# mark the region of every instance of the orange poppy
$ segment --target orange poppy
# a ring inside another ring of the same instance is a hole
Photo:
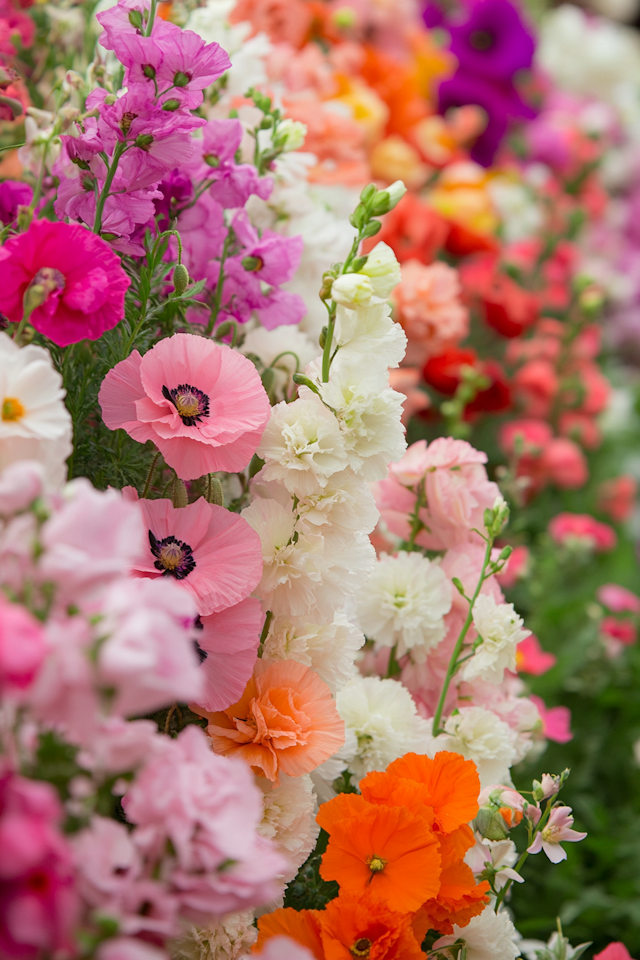
[[[369,890],[388,904],[391,909],[401,912],[415,911],[427,900],[437,896],[440,886],[441,862],[437,839],[423,819],[417,816],[404,807],[389,807],[362,802],[363,806],[357,815],[337,820],[331,824],[330,839],[320,867],[320,875],[326,880],[337,880],[343,891],[360,896]]]
[[[350,793],[352,794],[340,794],[328,801],[320,805],[316,819],[320,827],[330,834],[336,823],[347,818],[358,816],[371,805],[361,795]]]
[[[440,888],[437,896],[428,900],[422,905],[415,918],[416,932],[424,926],[424,932],[429,929],[434,929],[443,934],[453,934],[453,924],[464,928],[472,918],[481,913],[488,902],[489,883],[485,880],[477,884],[470,867],[461,860],[455,863],[444,865],[442,870]]]
[[[368,889],[364,894],[357,895],[344,893],[329,903],[324,911],[317,912],[324,952],[325,960],[352,960],[357,957],[366,960],[425,960],[411,925],[411,916],[393,911]]]
[[[473,761],[463,759],[461,755],[443,750],[432,759],[424,755],[409,753],[391,763],[387,768],[387,772],[406,779],[413,780],[426,785],[428,789],[429,803],[434,808],[434,830],[444,833],[450,833],[457,828],[475,818],[479,809],[478,800],[480,789],[480,783],[476,765]]]
[[[388,772],[371,772],[359,783],[362,796],[371,803],[382,804],[389,806],[404,806],[416,815],[422,817],[431,828],[434,822],[434,811],[430,803],[430,795],[429,788],[424,784],[396,776]]]
[[[320,928],[317,918],[317,911],[305,910],[298,911],[292,908],[283,908],[259,917],[257,923],[259,932],[257,941],[251,951],[256,953],[261,951],[266,941],[276,936],[286,936],[308,949],[317,960],[324,960],[324,953],[320,936]]]

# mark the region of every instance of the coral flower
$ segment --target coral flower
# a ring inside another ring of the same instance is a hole
[[[200,697],[200,704],[207,711],[224,710],[242,694],[250,678],[256,661],[262,624],[264,619],[259,600],[250,597],[220,612],[200,618],[196,626],[201,628],[197,640],[205,679],[204,692]]]
[[[429,803],[434,809],[434,830],[444,833],[451,833],[463,824],[467,823],[477,815],[480,783],[475,762],[463,759],[462,755],[442,750],[432,759],[424,755],[409,753],[391,763],[388,768],[388,773],[424,784],[429,790]]]
[[[0,271],[3,277],[0,292],[0,310],[13,322],[19,322],[26,311],[33,327],[61,347],[86,339],[97,340],[106,331],[116,326],[124,316],[124,299],[130,280],[123,269],[119,258],[104,240],[81,226],[35,219],[25,233],[10,237],[0,251]]]
[[[318,919],[318,911],[306,910],[296,910],[292,908],[283,908],[264,914],[258,918],[258,938],[252,950],[253,953],[261,952],[266,942],[272,938],[286,936],[308,949],[316,960],[326,960],[320,936],[320,925]]]
[[[424,960],[424,955],[414,933],[410,916],[391,909],[370,890],[361,895],[342,893],[328,904],[325,910],[318,913],[325,960],[351,960],[355,958],[366,958],[370,960]]]
[[[257,774],[277,782],[281,771],[290,776],[297,777],[310,772],[334,754],[344,743],[344,726],[328,687],[312,670],[295,661],[266,662],[259,660],[241,699],[223,712],[203,713],[210,720],[207,730],[216,753],[241,757]]]
[[[414,923],[416,927],[423,926],[424,930],[435,929],[444,934],[453,934],[453,924],[464,928],[472,918],[482,912],[488,902],[489,884],[486,880],[477,884],[469,866],[460,859],[452,864],[443,864],[440,889],[437,896],[425,902],[416,915]]]
[[[412,258],[403,265],[402,280],[393,293],[392,298],[400,322],[411,340],[419,342],[425,353],[425,357],[440,353],[445,347],[456,344],[467,336],[469,329],[468,309],[460,303],[461,289],[458,273],[455,269],[439,261],[427,266]]]
[[[559,545],[580,545],[597,552],[607,552],[615,548],[617,540],[615,531],[608,525],[598,521],[588,514],[576,514],[565,512],[557,515],[550,521],[548,531],[553,541]]]
[[[256,450],[270,414],[269,400],[253,363],[235,351],[204,338],[188,334],[178,334],[160,341],[142,357],[136,350],[107,374],[100,389],[99,398],[105,424],[112,430],[123,428],[134,439],[143,443],[152,440],[181,479],[190,480],[215,471],[238,471],[246,467]]]
[[[255,588],[262,574],[262,557],[260,541],[257,535],[242,518],[217,505],[213,505],[202,498],[182,508],[175,508],[168,499],[139,501],[149,539],[149,549],[133,563],[132,576],[153,578],[170,576],[194,596],[199,614],[205,616],[221,611],[245,599]],[[125,487],[125,497],[134,498],[135,491]]]
[[[387,903],[391,909],[406,913],[417,910],[425,900],[437,896],[440,885],[441,862],[437,839],[422,818],[414,815],[404,807],[390,807],[366,804],[358,815],[339,820],[332,825],[328,847],[322,859],[320,874],[324,880],[337,880],[342,890],[360,897],[368,890]]]

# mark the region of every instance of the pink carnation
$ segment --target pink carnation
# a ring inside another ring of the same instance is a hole
[[[469,331],[468,309],[461,302],[461,286],[457,270],[438,260],[427,266],[414,259],[403,262],[401,281],[392,294],[392,300],[399,320],[411,340],[418,343],[424,349],[424,357],[439,354],[446,346],[455,345],[467,336]]]
[[[133,564],[132,572],[133,576],[155,578],[172,576],[180,586],[194,597],[199,615],[204,616],[216,613],[242,601],[254,590],[262,577],[262,551],[260,538],[243,518],[201,498],[182,508],[176,508],[167,499],[151,500],[143,499],[139,502],[148,536],[149,545]],[[125,488],[126,496],[136,495],[132,488]]]
[[[215,471],[238,471],[246,467],[257,448],[270,414],[269,400],[253,363],[235,351],[204,338],[189,334],[177,334],[158,343],[142,357],[136,350],[107,374],[100,389],[99,398],[105,424],[111,429],[123,428],[138,442],[154,441],[167,462],[183,480],[190,480]]]
[[[124,316],[125,293],[130,283],[118,257],[103,239],[81,226],[43,220],[34,220],[26,232],[9,238],[0,252],[0,269],[3,275],[0,290],[0,310],[13,322],[19,322],[24,314],[23,300],[38,294],[46,299],[30,313],[30,322],[34,328],[61,347],[86,339],[97,340],[106,331],[116,326]]]
[[[252,674],[257,655],[263,618],[260,600],[248,598],[220,612],[200,618],[201,630],[195,635],[203,658],[202,667],[204,678],[204,690],[197,699],[200,706],[209,711],[222,711],[239,700]]]
[[[42,626],[30,613],[18,604],[10,603],[0,594],[0,695],[21,699],[25,692],[32,684],[45,656],[45,639]]]
[[[580,543],[597,552],[607,552],[615,548],[617,540],[615,531],[609,526],[596,520],[588,514],[577,514],[565,512],[557,515],[550,521],[548,529],[552,539],[559,545],[565,545],[573,543]]]

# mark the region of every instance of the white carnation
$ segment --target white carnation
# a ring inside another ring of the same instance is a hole
[[[479,678],[497,685],[502,682],[505,670],[516,671],[516,645],[530,635],[530,631],[523,628],[523,621],[515,611],[513,604],[502,603],[498,605],[491,595],[482,594],[476,599],[473,609],[473,623],[483,642],[475,650],[474,656],[465,664],[461,677],[468,682]]]
[[[272,368],[275,373],[273,396],[278,400],[285,399],[292,391],[294,386],[292,379],[293,374],[304,369],[318,354],[318,346],[296,326],[281,326],[269,331],[262,327],[257,327],[246,334],[240,350],[244,355],[257,357],[265,368]]]
[[[307,495],[319,486],[324,486],[329,477],[347,466],[347,456],[339,424],[334,414],[315,396],[308,395],[290,403],[283,401],[274,407],[269,421],[263,434],[258,453],[265,461],[263,475],[265,480],[277,480],[283,482],[289,491],[299,496]]]
[[[482,786],[493,784],[510,782],[510,768],[515,759],[517,735],[506,723],[498,718],[493,712],[482,707],[471,706],[460,708],[458,712],[449,717],[444,726],[445,733],[432,740],[428,752],[432,756],[443,749],[458,753],[476,763]]]
[[[252,911],[230,914],[220,921],[213,921],[205,927],[191,926],[180,938],[170,942],[168,946],[172,960],[235,960],[248,954],[257,939],[258,931],[254,924],[254,915]]]
[[[376,363],[384,368],[397,367],[405,355],[407,344],[407,337],[400,324],[392,320],[390,306],[386,303],[376,303],[354,309],[338,306],[336,315],[335,342],[340,348],[340,353],[343,363],[347,357],[351,361],[358,362],[365,356],[367,364]]]
[[[397,646],[396,656],[401,657],[410,650],[414,659],[424,661],[428,652],[440,643],[446,632],[444,617],[451,609],[452,600],[450,584],[439,564],[426,558],[417,552],[400,552],[394,557],[382,554],[376,565],[372,576],[359,594],[357,606],[358,620],[365,634],[382,646]]]
[[[426,721],[418,715],[416,706],[408,690],[395,680],[376,677],[357,677],[347,683],[337,695],[336,700],[338,711],[348,730],[355,734],[357,745],[356,755],[348,766],[358,779],[373,770],[385,770],[389,763],[410,751],[423,752],[429,737],[429,727]]]
[[[516,942],[517,932],[508,914],[504,910],[496,914],[489,905],[478,915],[472,918],[464,928],[453,925],[453,934],[438,939],[433,946],[435,950],[441,949],[461,939],[466,943],[466,960],[513,960],[521,954]]]
[[[264,794],[263,817],[257,829],[260,835],[274,841],[290,863],[290,868],[283,881],[288,882],[294,878],[299,868],[305,861],[314,848],[319,831],[315,818],[316,804],[311,778],[307,775],[293,778],[281,773],[279,785],[274,787],[271,782],[262,778],[256,779]]]
[[[273,660],[295,660],[313,669],[327,684],[333,693],[355,674],[354,662],[357,653],[364,643],[364,637],[360,630],[349,622],[344,611],[338,609],[331,623],[314,623],[305,618],[295,619],[280,617],[273,620],[264,644],[263,658]]]

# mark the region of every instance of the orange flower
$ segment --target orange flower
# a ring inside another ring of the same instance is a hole
[[[425,902],[416,915],[415,922],[417,936],[421,925],[424,924],[424,932],[429,929],[434,929],[443,934],[453,934],[453,924],[464,928],[472,918],[482,912],[488,902],[489,883],[485,880],[477,884],[470,867],[461,860],[456,863],[443,866],[440,890],[437,896]]]
[[[337,880],[344,892],[361,895],[369,890],[388,904],[391,909],[406,913],[417,910],[424,901],[438,895],[441,863],[437,840],[422,817],[417,816],[404,807],[390,807],[371,804],[359,797],[357,805],[350,801],[351,809],[358,809],[358,814],[330,822],[330,839],[320,867],[320,875],[326,880]]]
[[[425,960],[412,928],[410,915],[390,910],[386,903],[367,890],[364,894],[356,895],[343,893],[328,904],[325,910],[317,913],[326,960],[352,960],[357,957],[366,960]]]
[[[251,951],[256,953],[261,951],[266,941],[276,936],[287,936],[309,950],[317,960],[324,960],[325,955],[320,937],[320,926],[317,919],[317,911],[304,910],[298,911],[292,908],[282,908],[262,916],[257,920],[259,934],[257,941]]]
[[[458,754],[442,750],[433,760],[424,755],[410,753],[391,763],[387,769],[388,773],[424,784],[428,789],[428,803],[434,808],[434,830],[443,833],[450,833],[461,825],[466,824],[476,816],[479,808],[478,801],[480,783],[475,762],[464,759]]]
[[[310,772],[340,749],[344,742],[344,725],[338,714],[328,686],[310,669],[296,661],[266,662],[258,660],[251,678],[240,701],[221,712],[208,713],[199,711],[211,721],[207,728],[215,752],[222,755],[237,754],[257,773],[277,783],[280,770],[293,778]]]

